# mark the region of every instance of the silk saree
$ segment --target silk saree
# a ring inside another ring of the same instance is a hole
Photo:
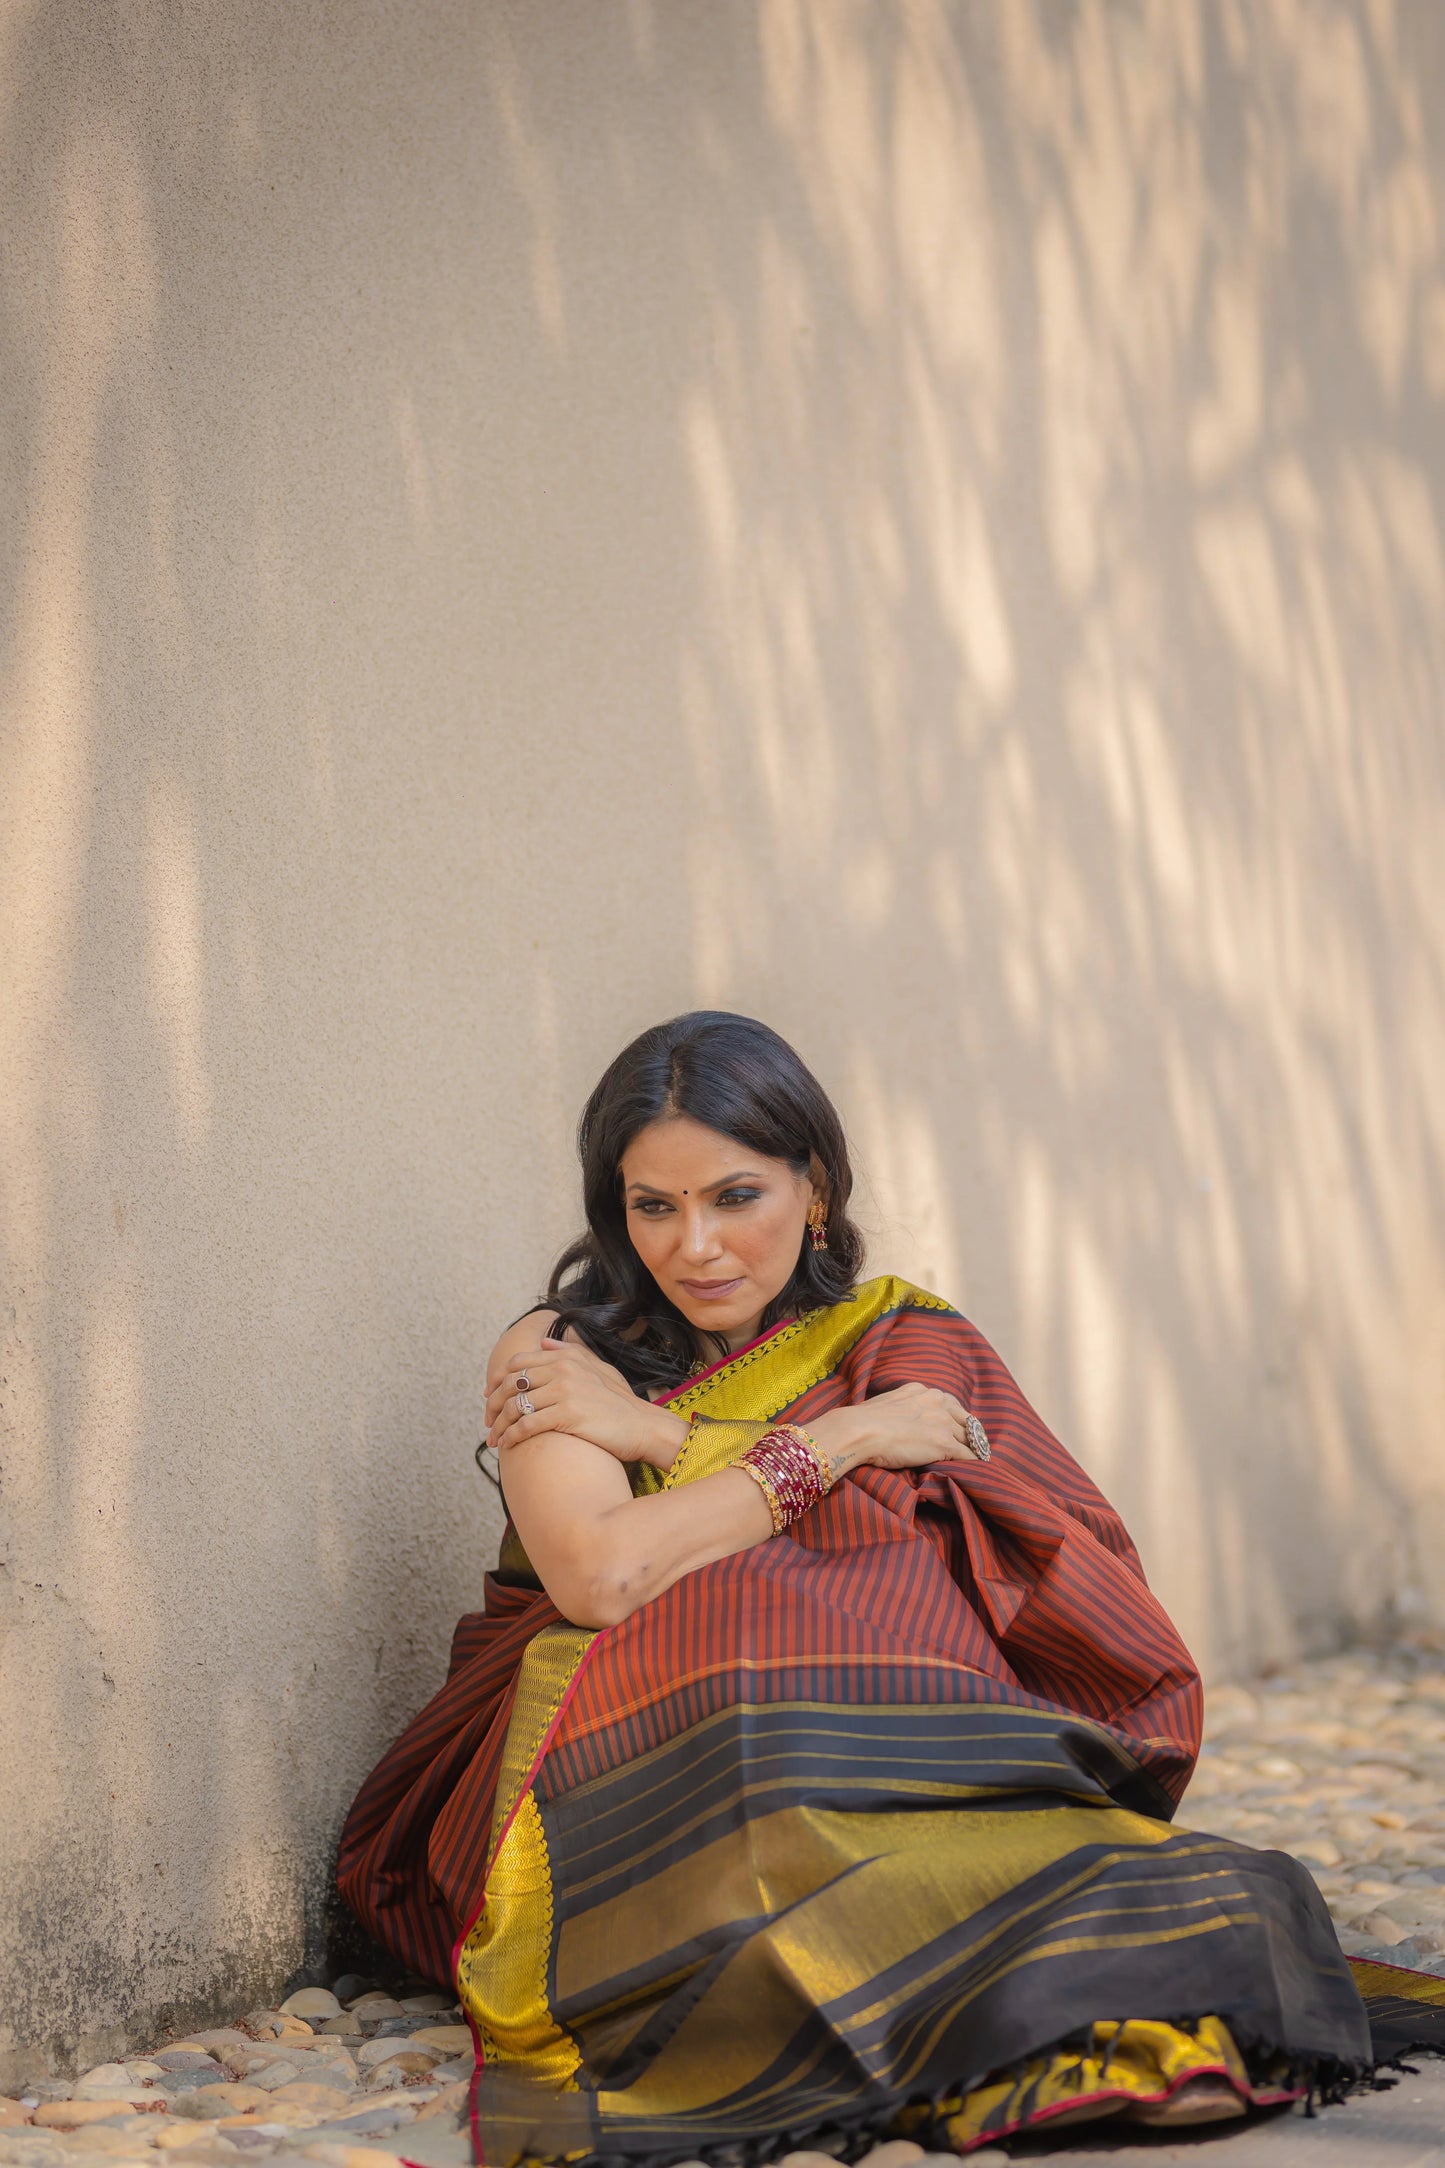
[[[667,1404],[692,1421],[671,1471],[635,1470],[634,1489],[687,1484],[734,1462],[776,1418],[801,1421],[911,1380],[947,1388],[984,1424],[992,1456],[903,1472],[861,1468],[782,1535],[691,1574],[617,1626],[596,1632],[565,1621],[538,1585],[510,1525],[480,1613],[461,1620],[446,1684],[378,1766],[351,1808],[338,1859],[341,1893],[376,1938],[414,1973],[453,1981],[478,2043],[472,2106],[478,2157],[491,2164],[599,2156],[661,2164],[699,2156],[734,2165],[819,2140],[850,2157],[887,2132],[960,2153],[1069,2114],[1158,2104],[1198,2073],[1225,2077],[1243,2102],[1263,2106],[1352,2080],[1374,2061],[1366,2010],[1314,1882],[1289,1857],[1170,1826],[1200,1744],[1201,1685],[1116,1513],[1036,1415],[983,1335],[937,1296],[882,1278],[836,1307],[784,1325],[679,1390]],[[1399,2004],[1400,1979],[1371,1984]]]

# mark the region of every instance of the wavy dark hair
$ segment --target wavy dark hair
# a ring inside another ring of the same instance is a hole
[[[763,1023],[727,1012],[697,1011],[651,1027],[626,1047],[609,1066],[587,1102],[577,1130],[587,1228],[560,1256],[547,1287],[547,1305],[587,1346],[622,1373],[640,1394],[678,1383],[700,1358],[712,1362],[728,1352],[725,1339],[695,1329],[662,1292],[633,1247],[627,1228],[621,1176],[621,1159],[636,1135],[658,1119],[684,1116],[804,1175],[821,1171],[828,1201],[827,1248],[815,1251],[805,1232],[793,1275],[762,1316],[762,1330],[785,1318],[840,1302],[853,1292],[863,1260],[863,1240],[847,1212],[853,1177],[841,1120],[824,1090],[789,1044]]]

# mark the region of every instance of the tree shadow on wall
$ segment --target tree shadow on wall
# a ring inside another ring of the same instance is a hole
[[[5,33],[6,380],[17,400],[6,567],[5,923],[18,927],[4,1102],[14,1536],[3,1599],[24,1661],[33,1861],[67,1889],[52,1978],[31,1970],[21,2032],[74,2038],[254,1992],[321,1947],[327,1845],[368,1762],[432,1688],[491,1536],[471,1483],[479,1357],[570,1229],[569,1123],[603,1061],[633,1028],[697,1000],[766,1013],[838,1088],[873,1180],[879,1254],[963,1302],[1128,1515],[1161,1592],[1226,1670],[1370,1610],[1410,1575],[1415,1456],[1441,1389],[1422,1359],[1442,1267],[1441,928],[1429,857],[1441,787],[1442,576],[1442,17],[1432,4],[1357,7],[683,4],[185,9],[58,1]]]

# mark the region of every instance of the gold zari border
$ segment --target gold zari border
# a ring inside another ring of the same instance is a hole
[[[523,1654],[498,1780],[484,1902],[457,1954],[458,1997],[478,2028],[487,2061],[521,2066],[555,2088],[572,2085],[581,2057],[574,2041],[553,2019],[546,1992],[553,1917],[551,1874],[544,1830],[531,1786],[546,1738],[596,1634],[565,1623],[540,1630]]]

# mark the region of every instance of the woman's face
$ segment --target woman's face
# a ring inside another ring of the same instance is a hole
[[[764,1156],[685,1117],[659,1119],[640,1132],[623,1155],[621,1167],[627,1225],[634,1248],[662,1291],[694,1327],[725,1336],[734,1349],[757,1337],[763,1312],[793,1277],[812,1199],[819,1193],[807,1175],[797,1175],[786,1162]]]

